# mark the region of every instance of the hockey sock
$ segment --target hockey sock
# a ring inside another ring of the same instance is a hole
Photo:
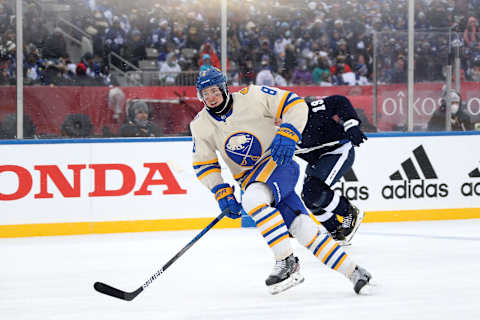
[[[255,222],[257,227],[262,235],[265,239],[272,250],[277,261],[283,260],[290,255],[293,251],[290,241],[288,231],[283,218],[278,209],[271,207],[266,204],[262,204],[248,212],[249,216],[251,216]]]
[[[324,264],[328,267],[341,273],[345,276],[348,277],[355,268],[355,264],[353,261],[336,241],[326,232],[322,228],[318,228],[314,221],[307,215],[299,215],[292,224],[290,230],[297,240],[308,249]]]

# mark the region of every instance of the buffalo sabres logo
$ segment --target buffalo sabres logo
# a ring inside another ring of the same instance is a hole
[[[234,162],[241,166],[246,166],[244,167],[253,166],[258,160],[262,154],[262,146],[260,141],[253,135],[249,133],[245,132],[239,132],[232,135],[226,139],[225,144],[225,151],[229,158]]]

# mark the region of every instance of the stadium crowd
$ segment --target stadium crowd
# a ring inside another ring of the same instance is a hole
[[[377,78],[380,83],[399,83],[407,81],[407,0],[285,1],[257,1],[233,0],[228,2],[228,67],[229,79],[234,86],[252,83],[270,85],[364,85],[373,82],[373,33],[377,31]],[[26,84],[59,85],[108,85],[116,81],[110,77],[108,54],[112,51],[135,65],[148,58],[147,48],[156,48],[160,84],[177,84],[176,75],[182,71],[195,72],[210,65],[220,67],[220,1],[183,0],[149,0],[127,1],[103,0],[57,0],[71,7],[71,23],[91,36],[93,51],[87,53],[78,61],[72,61],[67,51],[67,41],[58,27],[48,31],[46,18],[38,1],[24,1],[24,76]],[[415,57],[415,81],[444,81],[444,67],[453,51],[451,43],[460,43],[462,77],[467,81],[480,81],[480,34],[478,22],[480,17],[480,0],[417,0],[415,11],[416,46]],[[15,79],[15,27],[14,0],[0,0],[0,84],[13,84]],[[125,71],[130,68],[119,60],[112,62]]]

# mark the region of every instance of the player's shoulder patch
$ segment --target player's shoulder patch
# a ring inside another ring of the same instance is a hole
[[[248,93],[249,89],[249,87],[245,87],[243,88],[238,92],[241,93],[242,95],[246,95]]]

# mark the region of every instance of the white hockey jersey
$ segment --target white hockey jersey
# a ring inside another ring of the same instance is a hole
[[[220,154],[234,177],[240,184],[243,189],[248,183],[248,176],[252,168],[266,158],[270,153],[270,146],[278,128],[275,124],[275,119],[281,119],[283,123],[288,123],[292,125],[301,133],[304,129],[308,115],[308,107],[304,100],[292,92],[270,87],[251,85],[237,92],[232,94],[233,100],[232,110],[225,116],[221,118],[216,118],[209,113],[206,108],[202,109],[190,124],[193,140],[193,166],[198,179],[210,190],[217,185],[224,182],[221,173],[216,151]]]

